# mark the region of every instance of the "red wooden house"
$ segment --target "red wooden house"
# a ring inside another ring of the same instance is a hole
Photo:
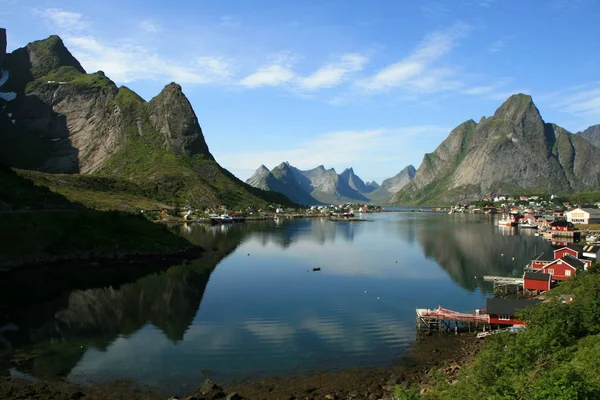
[[[571,255],[567,255],[559,259],[557,259],[550,263],[542,267],[540,270],[541,273],[552,275],[552,280],[565,280],[569,279],[575,275],[578,270],[583,270],[587,269],[587,263],[582,260],[576,258]]]
[[[574,226],[572,223],[565,220],[557,220],[553,222],[550,225],[552,231],[574,231]]]
[[[546,291],[551,288],[552,275],[538,272],[525,272],[523,279],[524,281],[523,286],[524,290]]]
[[[504,325],[522,324],[523,321],[516,319],[515,316],[516,312],[527,307],[533,306],[540,302],[540,300],[502,299],[498,298],[488,298],[486,301],[486,312],[489,316],[489,324]]]

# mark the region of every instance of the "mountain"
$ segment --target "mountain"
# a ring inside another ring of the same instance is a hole
[[[367,195],[373,202],[377,203],[382,202],[397,192],[412,180],[416,171],[413,165],[409,165],[393,177],[385,179],[379,187]]]
[[[348,202],[359,203],[369,202],[368,198],[355,188],[359,187],[369,193],[373,185],[368,186],[353,172],[352,168],[347,169],[339,176],[333,168],[327,169],[322,165],[310,170],[302,171],[285,161],[270,171],[264,166],[259,167],[252,176],[245,182],[255,187],[284,194],[294,201],[306,205],[329,204],[339,204]]]
[[[593,125],[581,132],[576,133],[586,139],[596,146],[600,148],[600,124],[596,125]]]
[[[512,95],[489,119],[484,117],[477,123],[471,119],[455,128],[433,153],[426,154],[412,181],[392,197],[389,202],[395,204],[446,204],[458,201],[470,201],[497,194],[508,194],[530,192],[544,192],[563,193],[600,188],[600,165],[596,162],[600,156],[600,150],[578,135],[573,135],[557,125],[544,122],[531,97],[523,94]]]
[[[349,187],[357,191],[362,194],[369,193],[376,189],[377,189],[378,185],[374,182],[373,182],[368,185],[359,177],[355,174],[353,168],[346,168],[339,176],[344,182],[348,184]]]
[[[319,203],[301,186],[297,178],[289,163],[282,163],[270,171],[263,165],[257,169],[253,175],[245,182],[254,187],[283,194],[295,203],[307,205],[314,205]]]
[[[191,204],[202,207],[224,204],[233,207],[271,203],[292,204],[285,196],[254,188],[242,182],[218,164],[210,152],[193,108],[178,84],[170,83],[155,97],[147,102],[126,86],[119,87],[101,71],[89,75],[72,55],[58,36],[34,42],[9,54],[5,53],[5,30],[0,32],[0,55],[2,75],[0,79],[0,143],[0,161],[15,168],[37,172],[19,172],[31,179],[88,206],[140,209],[142,204],[156,208],[166,205]],[[99,206],[98,199],[103,199],[103,204]]]

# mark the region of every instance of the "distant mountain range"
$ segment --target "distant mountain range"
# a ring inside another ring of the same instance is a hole
[[[374,182],[365,182],[354,172],[353,168],[348,168],[339,174],[332,168],[327,169],[322,165],[310,170],[302,171],[287,162],[283,162],[270,171],[265,165],[260,166],[246,182],[250,185],[265,190],[270,190],[284,194],[293,201],[304,205],[354,203],[367,203],[383,201],[409,182],[414,175],[415,168],[411,165],[407,167],[397,175],[391,178],[384,180],[381,186]]]
[[[433,153],[426,154],[412,181],[402,188],[387,201],[392,204],[442,205],[458,201],[469,201],[499,194],[535,193],[565,193],[589,190],[598,190],[600,186],[600,148],[593,145],[590,141],[598,142],[599,131],[598,126],[592,127],[577,135],[573,134],[554,124],[544,122],[531,97],[523,94],[512,95],[489,119],[484,117],[477,123],[471,119],[456,127]]]

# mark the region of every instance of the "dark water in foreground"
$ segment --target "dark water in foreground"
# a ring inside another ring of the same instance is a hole
[[[300,219],[211,227],[203,225],[179,225],[171,228],[209,250],[201,259],[139,277],[105,278],[89,282],[85,276],[63,284],[63,289],[41,296],[29,304],[25,301],[0,309],[6,316],[0,323],[0,350],[12,346],[18,354],[37,355],[9,372],[14,375],[24,374],[42,378],[62,376],[75,381],[122,379],[179,390],[186,385],[195,385],[208,375],[219,382],[256,376],[360,366],[380,366],[395,362],[415,339],[415,309],[441,306],[462,311],[483,307],[492,287],[482,281],[483,275],[521,275],[523,266],[537,253],[551,249],[542,239],[495,225],[486,216],[415,213],[368,214],[369,222],[334,222],[318,219]]]

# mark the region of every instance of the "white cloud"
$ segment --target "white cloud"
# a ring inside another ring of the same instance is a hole
[[[74,33],[83,31],[89,28],[89,22],[81,13],[68,11],[57,8],[50,8],[48,9],[33,9],[32,11],[34,15],[41,17],[44,21],[48,22],[63,32]]]
[[[459,39],[465,36],[471,28],[465,23],[457,23],[448,30],[437,32],[426,37],[423,41],[413,52],[403,59],[382,69],[371,77],[357,82],[358,86],[369,92],[376,92],[394,88],[403,88],[411,91],[432,93],[456,88],[462,86],[459,81],[452,78],[455,74],[453,68],[435,66],[438,61],[451,52],[458,44]]]
[[[163,31],[162,26],[154,21],[146,19],[147,20],[142,20],[138,21],[137,26],[140,29],[148,33],[159,33]]]
[[[561,100],[555,102],[553,106],[562,110],[577,116],[591,116],[596,117],[600,116],[600,87],[598,87],[598,83],[595,83],[597,87],[590,89],[591,85],[587,86],[585,90],[570,90],[560,93]]]
[[[111,42],[107,44],[95,37],[89,34],[90,28],[88,21],[82,14],[58,9],[47,9],[43,10],[35,9],[34,14],[49,21],[62,37],[73,54],[81,63],[87,71],[95,71],[102,70],[112,79],[119,83],[128,83],[141,80],[151,80],[174,81],[183,84],[205,84],[225,81],[231,78],[233,69],[231,63],[219,56],[203,56],[197,57],[191,61],[179,61],[165,58],[155,49],[126,40],[119,42]],[[159,32],[162,28],[155,22],[148,20],[142,20],[137,23],[137,27],[148,32]]]
[[[292,69],[292,66],[298,61],[299,57],[288,52],[280,52],[269,57],[270,61],[266,64],[260,67],[254,72],[237,82],[242,86],[253,88],[264,86],[280,86],[292,82],[296,77],[296,75]]]
[[[239,83],[243,86],[249,87],[251,88],[263,86],[277,86],[288,83],[294,79],[295,75],[291,69],[281,65],[269,65],[258,68],[258,70],[242,79]]]
[[[489,49],[490,52],[499,52],[503,50],[506,46],[506,42],[503,40],[498,40],[493,43],[492,44]]]
[[[302,88],[308,90],[314,90],[336,86],[349,78],[355,72],[361,71],[366,63],[368,62],[368,58],[359,54],[353,53],[341,55],[338,61],[324,65],[308,77],[301,78],[299,82]]]

